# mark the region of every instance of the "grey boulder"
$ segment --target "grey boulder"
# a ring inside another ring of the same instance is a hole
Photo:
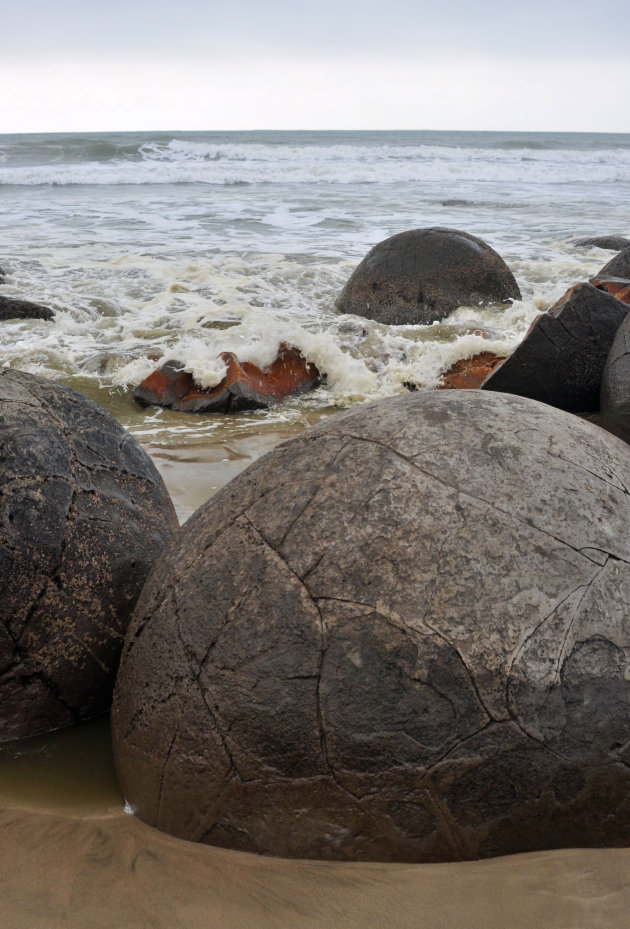
[[[53,312],[50,308],[24,300],[0,295],[0,320],[19,319],[36,319],[51,320],[54,316]]]
[[[108,710],[126,626],[151,565],[178,525],[173,507],[162,480],[146,453],[105,410],[75,391],[42,378],[0,368],[0,741],[24,737],[63,726]]]
[[[160,558],[142,593],[129,628],[114,696],[112,726],[115,762],[122,793],[142,821],[181,838],[265,854],[311,858],[409,861],[456,860],[558,847],[626,845],[630,842],[630,462],[625,444],[589,423],[529,399],[474,391],[421,391],[336,415],[259,459],[196,513]]]
[[[630,247],[627,247],[614,256],[608,263],[604,265],[596,276],[599,277],[613,277],[630,280]]]
[[[337,306],[342,312],[356,314],[387,324],[429,324],[443,318],[461,305],[501,304],[521,297],[519,289],[511,272],[501,257],[483,241],[465,232],[437,227],[407,231],[393,236],[375,246],[353,272],[337,301]]]
[[[600,236],[583,238],[575,241],[575,245],[579,247],[596,247],[607,250],[620,251],[626,248],[630,247],[630,240],[622,236],[608,235],[610,236]]]

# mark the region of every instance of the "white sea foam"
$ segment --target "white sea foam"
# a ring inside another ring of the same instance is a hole
[[[623,140],[537,138],[499,139],[435,134],[430,144],[392,133],[383,139],[291,136],[261,140],[260,135],[173,137],[51,137],[0,139],[0,176],[4,209],[0,240],[0,263],[8,274],[2,292],[52,306],[54,321],[3,321],[2,363],[81,385],[107,405],[112,400],[142,438],[207,434],[213,427],[209,420],[134,410],[129,390],[166,358],[178,359],[204,387],[218,383],[225,369],[218,355],[226,350],[263,367],[270,362],[282,341],[295,345],[327,378],[318,390],[265,414],[265,421],[289,419],[403,391],[406,385],[431,387],[454,361],[487,349],[505,355],[520,341],[534,316],[561,296],[567,287],[596,273],[610,254],[572,245],[578,235],[628,232],[627,202],[630,197],[630,146]],[[434,225],[456,227],[480,236],[507,259],[524,297],[505,309],[463,307],[435,326],[387,326],[337,312],[334,301],[357,261],[374,243],[404,229]]]

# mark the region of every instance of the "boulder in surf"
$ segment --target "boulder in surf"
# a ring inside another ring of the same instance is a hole
[[[53,312],[50,308],[24,300],[0,295],[0,320],[21,319],[36,319],[51,320],[54,316]],[[2,276],[0,272],[0,283],[2,280]]]
[[[608,236],[599,236],[582,238],[575,241],[575,245],[579,247],[596,247],[607,250],[620,251],[626,248],[630,247],[630,240],[620,235],[610,235]]]
[[[412,230],[397,234],[375,246],[353,272],[337,301],[337,306],[342,312],[360,315],[381,323],[398,325],[413,324],[429,324],[443,318],[461,305],[500,304],[520,299],[520,291],[512,273],[497,252],[479,238],[458,230],[434,227]]]
[[[233,412],[250,409],[265,409],[292,396],[306,392],[316,386],[321,376],[316,367],[308,362],[297,348],[281,343],[276,357],[270,366],[262,369],[249,362],[240,362],[235,354],[226,351],[219,356],[226,366],[226,374],[219,384],[211,388],[198,387],[190,373],[186,372],[180,362],[169,360],[141,383],[133,392],[134,399],[143,405],[157,405],[184,412],[206,413],[219,412]]]
[[[596,412],[599,408],[600,387],[605,364],[616,333],[629,310],[628,305],[610,294],[586,282],[571,288],[548,312],[538,316],[523,340],[509,357],[491,373],[481,386],[483,390],[504,392],[532,398],[573,413]]]
[[[467,358],[458,360],[445,372],[441,376],[436,389],[477,389],[496,367],[506,361],[506,356],[499,356],[492,352],[484,351]]]

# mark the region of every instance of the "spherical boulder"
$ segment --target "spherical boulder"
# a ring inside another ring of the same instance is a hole
[[[161,557],[143,591],[129,628],[114,697],[112,719],[115,762],[123,794],[143,821],[182,838],[267,854],[312,858],[415,861],[464,859],[563,846],[625,845],[630,842],[630,462],[625,444],[590,423],[526,398],[475,391],[421,391],[365,406],[330,419],[259,459],[196,513]]]
[[[337,301],[338,308],[343,312],[356,314],[387,324],[429,324],[443,318],[461,305],[484,305],[520,299],[520,292],[512,273],[498,253],[480,239],[461,231],[434,227],[407,231],[393,236],[375,246],[353,272]]]
[[[96,404],[69,388],[25,373],[0,368],[0,742],[58,728],[105,711],[109,706],[126,626],[151,565],[178,525],[173,507],[162,480],[148,456],[116,420]]]

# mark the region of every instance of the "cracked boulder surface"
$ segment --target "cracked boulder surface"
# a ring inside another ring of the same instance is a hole
[[[123,794],[142,821],[181,838],[271,855],[308,858],[407,861],[459,860],[558,847],[628,845],[630,839],[630,458],[623,442],[593,425],[543,404],[515,396],[456,390],[418,392],[363,406],[325,421],[259,459],[198,511],[160,557],[139,600],[128,630],[114,696],[112,724],[115,763]]]
[[[402,232],[376,245],[355,269],[337,301],[337,306],[342,312],[356,314],[382,323],[395,325],[428,324],[442,319],[461,305],[499,304],[520,299],[520,291],[511,272],[501,257],[483,241],[465,232],[438,227]]]
[[[108,710],[126,626],[151,565],[178,525],[169,495],[150,458],[114,418],[96,404],[71,389],[39,377],[7,369],[0,369],[0,716],[0,741],[20,738],[55,729]]]
[[[537,317],[524,338],[511,355],[487,377],[480,388],[484,390],[505,392],[531,398],[573,413],[586,413],[599,411],[601,384],[605,365],[618,329],[629,312],[628,304],[590,283],[582,283],[573,287],[547,312]]]

